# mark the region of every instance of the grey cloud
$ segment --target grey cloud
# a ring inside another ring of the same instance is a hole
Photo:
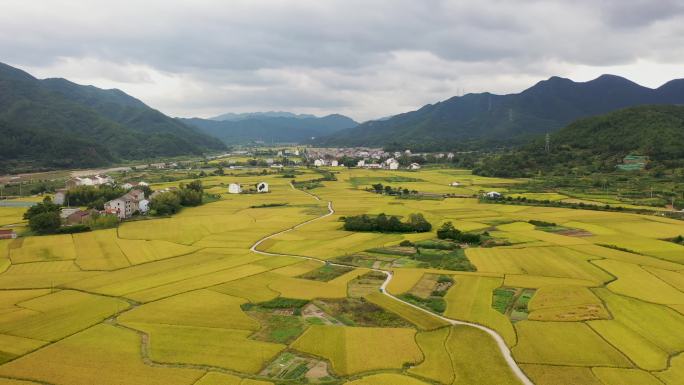
[[[150,104],[177,114],[218,110],[264,109],[343,110],[365,119],[449,97],[462,88],[503,92],[517,89],[527,81],[554,74],[563,75],[573,66],[606,67],[649,61],[681,64],[684,52],[684,8],[678,0],[647,1],[643,0],[562,1],[520,0],[467,1],[449,0],[290,0],[202,0],[189,2],[153,0],[143,2],[91,0],[49,1],[4,0],[0,18],[0,60],[53,76],[75,77],[84,82],[103,82],[141,93]],[[145,82],[148,88],[135,87],[134,82]],[[53,73],[60,68],[68,73]],[[171,87],[178,91],[169,96]]]

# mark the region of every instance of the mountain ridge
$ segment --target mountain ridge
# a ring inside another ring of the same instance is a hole
[[[656,88],[645,87],[620,76],[606,74],[584,83],[556,76],[540,81],[519,93],[500,95],[487,92],[455,96],[439,102],[425,105],[414,111],[405,112],[383,121],[370,121],[313,141],[315,145],[330,146],[383,146],[389,149],[409,148],[420,151],[481,148],[522,144],[536,135],[556,131],[574,120],[636,105],[655,104],[684,104],[684,79],[674,79]]]
[[[153,157],[198,154],[226,149],[221,142],[167,116],[119,90],[105,90],[92,86],[82,86],[62,78],[38,79],[20,69],[0,63],[0,172],[43,169],[93,167],[106,165],[122,160],[148,159]]]
[[[254,117],[237,120],[228,120],[218,121],[209,119],[193,118],[180,120],[199,129],[207,134],[218,138],[227,144],[245,144],[254,142],[295,143],[301,143],[322,135],[331,134],[340,130],[358,125],[356,121],[343,115],[337,114],[332,114],[320,117],[265,116],[261,115]]]

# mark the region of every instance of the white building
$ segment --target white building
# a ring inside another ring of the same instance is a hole
[[[94,175],[96,176],[77,177],[73,177],[66,181],[66,188],[69,189],[80,186],[97,186],[105,184],[109,184],[113,183],[113,179],[109,176],[105,175]]]
[[[325,161],[322,159],[316,159],[314,162],[314,166],[317,167],[321,167],[325,165]]]
[[[266,193],[269,191],[269,187],[268,183],[264,182],[261,182],[257,184],[256,189],[258,193]]]
[[[240,194],[242,191],[242,189],[240,185],[236,183],[230,183],[228,188],[228,192],[231,194]]]
[[[150,207],[150,202],[146,199],[144,199],[140,201],[138,205],[138,209],[141,213],[145,214],[149,211]]]
[[[387,168],[391,170],[396,170],[399,168],[399,164],[397,160],[394,158],[390,158],[384,161]]]
[[[357,167],[364,167],[365,165],[365,160],[359,160],[357,163]]]
[[[486,197],[492,199],[498,199],[502,197],[502,194],[498,192],[494,191],[490,191],[485,194]]]
[[[332,160],[330,164],[333,167],[338,167],[339,165],[338,161],[336,160]]]
[[[125,189],[129,189],[140,186],[146,187],[150,185],[146,182],[142,181],[138,182],[128,182],[122,185],[123,188]]]
[[[450,185],[450,186],[455,187],[461,186],[460,185],[460,183],[458,182],[452,182]]]
[[[66,191],[65,189],[58,189],[60,190],[56,190],[56,192],[53,198],[53,203],[60,205],[64,205],[65,201],[65,197]]]
[[[125,219],[131,217],[136,211],[140,211],[139,206],[141,201],[145,200],[144,192],[140,190],[131,190],[131,191],[116,199],[106,202],[104,206],[106,211],[116,214],[121,219]]]
[[[417,163],[411,163],[408,167],[409,170],[417,170],[421,168],[421,166]]]

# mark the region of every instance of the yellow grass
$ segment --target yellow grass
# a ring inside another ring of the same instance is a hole
[[[248,379],[244,379],[233,375],[215,372],[209,372],[197,382],[193,385],[273,385],[272,382],[258,380]]]
[[[659,370],[666,368],[668,356],[684,350],[684,335],[679,332],[684,326],[684,316],[677,312],[664,306],[657,305],[618,295],[604,289],[597,289],[596,292],[606,304],[614,319],[609,321],[590,321],[589,325],[636,363],[639,367],[649,370]]]
[[[421,364],[408,371],[413,374],[434,380],[446,385],[455,384],[519,384],[518,380],[505,362],[494,340],[485,332],[469,326],[454,326],[431,331],[419,333],[416,337],[418,344],[424,352],[426,358]]]
[[[527,364],[520,364],[521,368],[534,384],[539,385],[579,384],[584,385],[605,385],[595,377],[590,368],[584,367],[561,366],[549,365]]]
[[[398,295],[407,292],[419,282],[422,277],[425,273],[425,271],[420,269],[403,269],[395,269],[393,272],[393,277],[388,286],[387,291],[394,295]]]
[[[69,335],[101,321],[113,314],[130,306],[127,302],[113,298],[98,296],[70,290],[65,290],[20,302],[22,309],[13,313],[12,319],[4,319],[0,316],[0,333],[4,333],[29,338],[47,341],[54,341]]]
[[[500,287],[503,280],[498,278],[470,276],[455,276],[455,285],[450,289],[445,297],[447,305],[444,315],[449,318],[474,322],[487,326],[499,332],[510,347],[516,344],[516,336],[513,327],[507,317],[495,310],[491,307],[492,293],[495,288]]]
[[[414,378],[397,374],[385,373],[367,376],[357,380],[345,383],[345,385],[429,385],[424,382]]]
[[[67,260],[63,261],[39,262],[33,262],[11,265],[7,271],[7,275],[22,274],[30,274],[53,273],[80,271],[79,267],[71,260]]]
[[[140,336],[134,332],[108,325],[98,325],[4,365],[0,367],[0,376],[21,378],[61,385],[115,385],[128,384],[151,385],[191,385],[204,374],[200,370],[154,367],[143,363],[140,357]]]
[[[252,332],[247,330],[237,330],[137,323],[130,323],[128,325],[150,335],[150,356],[154,361],[169,363],[180,363],[215,366],[250,374],[258,373],[266,363],[272,359],[287,346],[283,345],[253,340],[248,338]]]
[[[131,264],[116,242],[116,229],[105,230],[74,234],[73,237],[77,255],[76,262],[83,270],[111,270],[126,267]]]
[[[519,249],[497,247],[499,248],[470,248],[466,250],[466,254],[473,264],[477,267],[478,271],[511,274],[525,274],[543,276],[589,280],[599,283],[609,281],[612,277],[589,263],[589,257],[573,250],[561,247],[534,247]]]
[[[415,330],[399,328],[369,328],[313,325],[290,346],[294,349],[323,357],[331,361],[333,370],[340,375],[348,375],[367,371],[383,369],[400,369],[404,363],[410,362],[416,363],[422,360],[423,356],[414,339]]]
[[[569,278],[562,278],[538,276],[522,274],[506,274],[504,281],[504,286],[530,288],[539,288],[547,286],[563,285],[580,286],[590,287],[597,286],[597,282],[589,280],[585,280]]]
[[[590,328],[582,323],[521,321],[515,325],[519,338],[519,342],[512,350],[513,355],[517,362],[577,366],[604,366],[631,367],[629,361],[618,351],[606,342]]]
[[[631,235],[620,234],[620,235],[588,237],[588,239],[595,243],[614,245],[643,254],[667,260],[678,263],[684,263],[684,246],[678,245],[674,243],[656,239],[652,239],[637,235]]]
[[[593,262],[617,277],[617,280],[607,285],[610,290],[617,293],[630,296],[647,301],[664,304],[684,304],[684,293],[678,290],[642,268],[636,265],[610,260],[599,260]]]
[[[451,359],[445,343],[450,333],[450,328],[447,327],[436,330],[427,332],[421,332],[416,335],[416,341],[426,357],[423,362],[416,366],[409,369],[409,373],[434,380],[446,385],[450,385],[454,379],[454,375],[453,370],[450,370],[452,365]]]
[[[670,362],[670,366],[667,370],[660,372],[653,373],[662,381],[668,385],[677,385],[681,384],[681,379],[684,378],[684,353],[680,353],[673,357]]]
[[[447,322],[437,317],[426,312],[412,307],[389,297],[379,292],[373,292],[365,297],[367,300],[385,309],[398,315],[408,321],[416,325],[419,329],[426,330],[432,330],[449,324]]]
[[[279,296],[279,293],[269,288],[268,285],[279,277],[271,272],[268,272],[232,281],[209,288],[211,290],[237,297],[244,298],[253,303],[269,301]]]
[[[662,385],[662,382],[649,373],[641,370],[635,369],[609,368],[604,367],[602,368],[594,368],[593,371],[596,377],[605,385]]]
[[[349,281],[365,273],[366,269],[355,269],[336,278],[327,282],[288,277],[283,277],[270,284],[269,288],[280,293],[284,297],[303,299],[326,298],[343,298],[347,296],[347,285]]]
[[[76,250],[71,235],[49,235],[51,236],[30,237],[24,238],[21,247],[10,249],[10,259],[15,263],[35,262],[61,260],[71,260],[76,259]]]
[[[537,290],[528,304],[528,309],[530,313],[527,319],[539,321],[581,321],[593,319],[608,319],[610,316],[599,299],[590,290],[585,287],[577,286],[566,286],[556,285],[554,286],[546,286]]]
[[[47,344],[47,342],[33,339],[24,338],[6,334],[0,334],[0,352],[8,353],[14,355],[21,355],[39,348]]]
[[[166,299],[146,304],[127,312],[119,317],[119,321],[126,323],[152,323],[232,329],[259,330],[259,323],[241,310],[240,305],[247,302],[246,300],[209,290],[200,290],[182,294]]]

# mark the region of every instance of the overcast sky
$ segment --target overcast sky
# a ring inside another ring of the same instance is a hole
[[[119,88],[170,115],[209,117],[220,113],[277,110],[316,114],[343,113],[360,121],[403,112],[462,93],[489,91],[496,93],[518,92],[555,74],[584,82],[605,73],[618,74],[653,88],[671,79],[684,77],[684,0],[586,0],[564,1],[520,0],[455,1],[441,0],[162,0],[93,0],[71,1],[45,0],[2,0],[0,7],[0,61],[22,68],[38,77],[63,77],[76,82],[106,88]]]

